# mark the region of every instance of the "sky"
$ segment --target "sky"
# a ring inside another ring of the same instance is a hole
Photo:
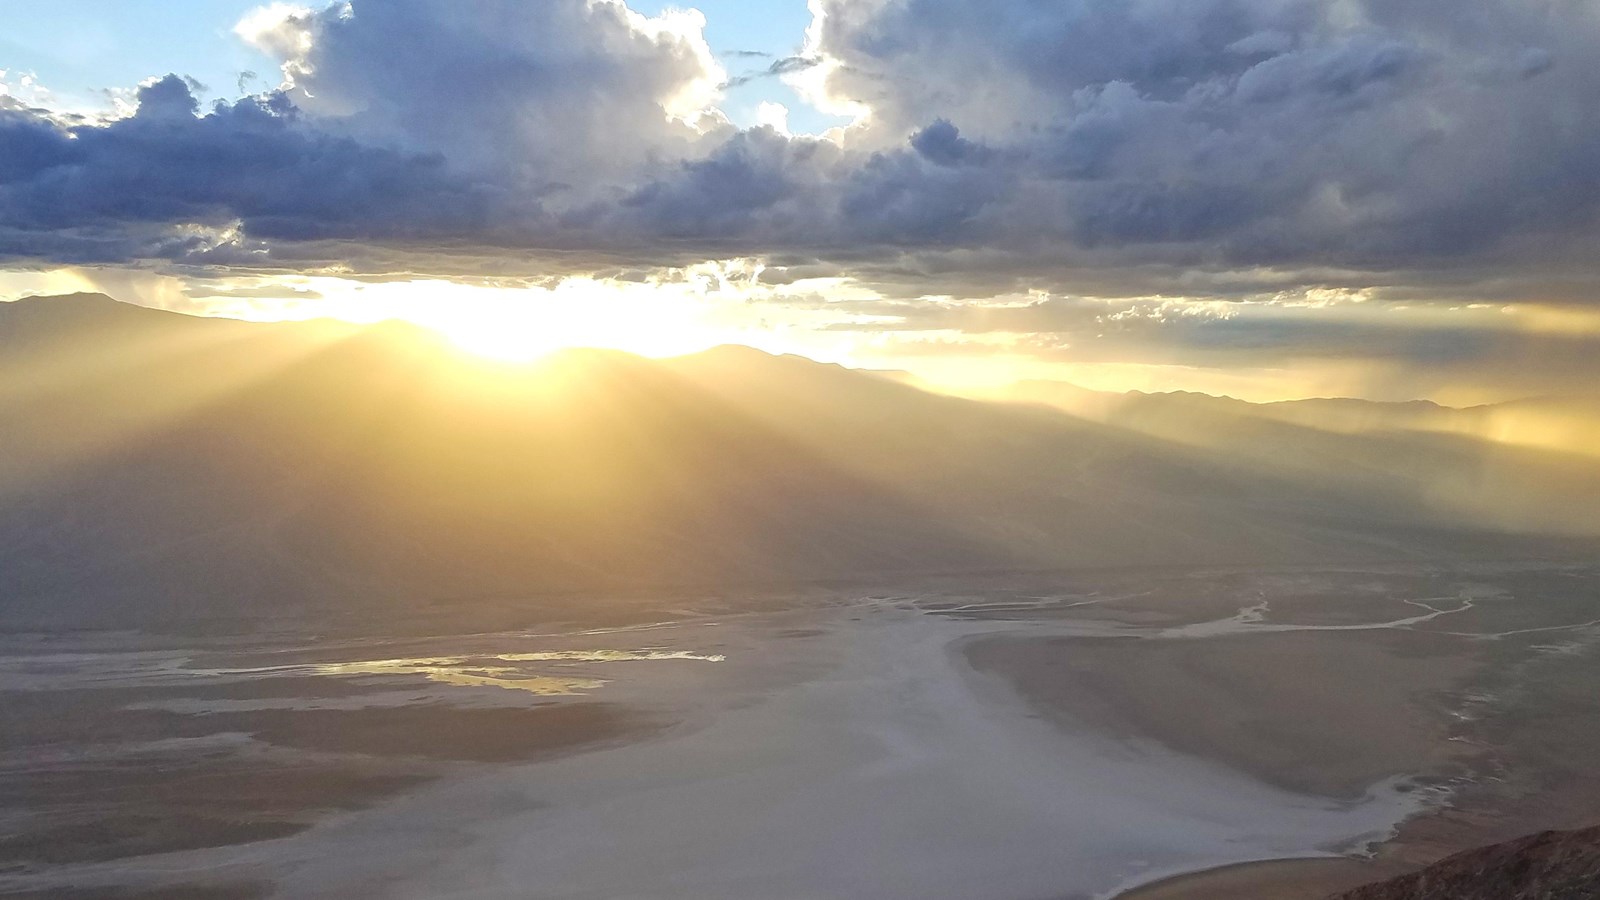
[[[694,5],[600,0],[361,0],[332,4],[10,0],[0,43],[0,298],[83,289],[182,311],[253,318],[411,318],[487,353],[522,357],[569,345],[598,345],[663,356],[730,341],[859,366],[908,370],[932,383],[976,389],[1041,378],[1112,390],[1199,390],[1261,400],[1337,395],[1466,403],[1594,390],[1600,371],[1600,6],[1586,0],[873,0],[721,0]]]

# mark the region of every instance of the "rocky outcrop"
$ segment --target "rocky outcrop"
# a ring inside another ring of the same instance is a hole
[[[1328,900],[1593,900],[1600,897],[1600,826],[1576,831],[1547,831],[1500,844],[1458,853],[1420,871],[1339,894]]]

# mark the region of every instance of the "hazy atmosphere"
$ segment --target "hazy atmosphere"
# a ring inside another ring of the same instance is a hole
[[[0,5],[0,897],[99,900],[346,898],[538,900],[1471,900],[1600,898],[1600,720],[1600,19],[1593,0],[349,0],[342,2],[11,0]]]

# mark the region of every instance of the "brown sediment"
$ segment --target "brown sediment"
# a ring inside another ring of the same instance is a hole
[[[1216,761],[1288,790],[1337,798],[1359,798],[1372,784],[1396,775],[1458,773],[1464,747],[1447,742],[1449,723],[1442,695],[1472,673],[1475,659],[1460,644],[1417,632],[1365,633],[1307,631],[1183,640],[999,637],[974,641],[966,650],[974,668],[1002,676],[1042,715],[1068,728],[1087,727],[1119,737],[1153,740],[1181,753]]]
[[[0,836],[0,869],[23,865],[99,862],[157,853],[222,846],[285,837],[304,830],[328,812],[358,808],[430,780],[423,772],[385,774],[355,771],[326,762],[291,766],[267,762],[167,760],[151,771],[114,767],[74,768],[33,775],[24,786],[8,778],[1,782],[31,809],[26,828]]]
[[[259,882],[242,882],[244,883],[175,885],[154,889],[94,888],[75,889],[67,888],[4,894],[7,900],[261,900],[271,894],[271,885]]]
[[[1041,715],[1065,727],[1102,730],[1127,739],[1153,740],[1180,752],[1218,762],[1284,788],[1329,796],[1352,796],[1387,775],[1407,774],[1449,785],[1449,802],[1410,818],[1368,859],[1301,859],[1232,865],[1170,878],[1121,895],[1131,900],[1310,900],[1416,870],[1451,854],[1538,831],[1589,826],[1600,806],[1600,771],[1588,763],[1600,741],[1600,718],[1593,716],[1593,698],[1600,694],[1600,654],[1552,645],[1569,639],[1556,632],[1518,632],[1584,621],[1593,614],[1581,591],[1550,592],[1517,582],[1518,603],[1497,603],[1425,629],[1263,632],[1185,640],[1000,637],[977,640],[966,649],[974,666],[1005,678]],[[1314,605],[1293,615],[1300,622],[1319,617]]]
[[[1405,871],[1392,864],[1345,858],[1315,858],[1265,861],[1233,865],[1172,877],[1119,894],[1117,900],[1243,900],[1249,898],[1280,900],[1321,900],[1330,894]]]
[[[974,641],[965,648],[968,660],[976,669],[1004,677],[1037,712],[1062,727],[1094,730],[1124,739],[1154,741],[1178,752],[1216,762],[1290,791],[1340,798],[1359,798],[1375,783],[1397,775],[1444,777],[1466,773],[1474,749],[1451,740],[1450,696],[1482,665],[1478,655],[1456,639],[1412,631],[1358,632],[1300,631],[1185,639],[993,637]],[[1309,900],[1415,868],[1414,860],[1387,853],[1377,859],[1327,858],[1277,860],[1230,865],[1166,879],[1122,894],[1128,900]]]
[[[646,733],[659,725],[613,704],[586,702],[519,707],[459,708],[441,704],[341,710],[272,709],[191,714],[129,707],[129,701],[167,692],[131,690],[7,692],[0,746],[6,753],[0,774],[2,805],[22,815],[0,833],[0,872],[116,859],[282,838],[306,829],[331,813],[363,808],[467,765],[540,759]]]
[[[467,709],[433,706],[415,706],[345,710],[266,710],[186,716],[173,715],[175,719],[196,719],[214,731],[251,733],[258,739],[277,746],[329,752],[476,762],[524,761],[644,732],[646,721],[609,703],[585,702],[528,707]]]

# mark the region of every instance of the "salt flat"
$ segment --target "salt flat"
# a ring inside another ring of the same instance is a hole
[[[1467,580],[1446,595],[1353,590],[1337,611],[1282,581],[1265,602],[1224,579],[1189,580],[1191,603],[1175,614],[1166,597],[1186,581],[1172,578],[1148,592],[999,590],[857,596],[742,614],[694,615],[638,628],[547,630],[242,650],[9,655],[2,669],[10,692],[84,691],[82,680],[125,684],[120,709],[192,724],[197,742],[209,723],[232,730],[261,764],[281,765],[286,748],[341,771],[411,778],[329,811],[311,798],[293,833],[47,863],[26,860],[0,873],[0,890],[140,888],[201,884],[249,886],[250,896],[432,898],[1105,898],[1167,875],[1253,860],[1366,853],[1420,813],[1447,809],[1474,776],[1449,727],[1486,649],[1544,646],[1562,635],[1576,647],[1559,658],[1582,661],[1600,634],[1584,620],[1503,629],[1507,594]],[[1316,767],[1315,748],[1349,730],[1351,746],[1374,746],[1324,779],[1293,776]],[[471,729],[498,751],[475,755],[458,739]],[[1413,718],[1417,727],[1390,740],[1385,729]],[[1340,682],[1340,659],[1362,666]],[[294,689],[261,689],[291,678]]]

